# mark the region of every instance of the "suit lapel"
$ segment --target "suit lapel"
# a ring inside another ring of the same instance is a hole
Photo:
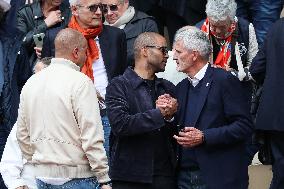
[[[110,72],[109,74],[110,68],[110,56],[108,52],[109,52],[109,40],[107,36],[107,32],[108,32],[106,27],[103,27],[103,30],[99,36],[99,40],[100,48],[102,56],[106,70],[108,78],[110,78]]]
[[[194,126],[197,123],[198,119],[206,101],[208,94],[209,91],[212,83],[212,72],[213,68],[209,65],[206,72],[205,76],[204,76],[202,84],[199,99],[198,97],[197,107],[194,113],[195,113],[194,120]]]

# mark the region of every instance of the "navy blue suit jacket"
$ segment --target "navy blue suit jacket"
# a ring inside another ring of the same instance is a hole
[[[252,121],[249,112],[249,108],[245,98],[243,88],[239,80],[229,72],[219,69],[213,68],[209,66],[203,79],[201,90],[198,101],[198,105],[196,109],[190,110],[190,107],[186,107],[188,98],[189,80],[185,79],[177,85],[176,90],[179,105],[179,109],[177,113],[177,120],[179,124],[184,126],[185,114],[187,108],[196,115],[194,119],[195,127],[204,132],[206,142],[199,146],[194,148],[196,155],[197,161],[201,170],[205,182],[210,189],[247,189],[248,183],[248,170],[245,151],[245,140],[252,135]]]
[[[283,86],[284,84],[284,78],[283,76],[284,66],[283,62],[284,56],[283,50],[284,46],[284,39],[283,35],[284,29],[284,18],[281,18],[272,26],[270,31],[269,31],[262,47],[259,51],[255,58],[254,58],[250,68],[250,72],[255,80],[260,84],[263,84],[263,89],[257,114],[256,123],[256,130],[275,131],[284,131],[284,121],[283,117],[284,113],[284,100],[283,96],[284,90]]]

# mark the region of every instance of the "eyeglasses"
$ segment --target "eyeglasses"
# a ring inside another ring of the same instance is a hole
[[[100,9],[103,13],[104,8],[103,10],[103,5],[101,4],[94,4],[89,6],[76,5],[79,7],[84,7],[88,9],[90,10],[88,11],[95,13],[99,7]]]
[[[155,48],[159,50],[165,55],[169,54],[168,53],[168,48],[164,46],[147,46],[145,47],[151,48]]]
[[[103,9],[103,13],[105,14],[108,13],[108,10],[113,11],[111,12],[118,11],[118,4],[109,4],[111,5],[106,4],[102,4]]]

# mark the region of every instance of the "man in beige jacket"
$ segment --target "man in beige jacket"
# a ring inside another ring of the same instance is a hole
[[[82,34],[72,29],[65,29],[59,32],[55,40],[55,58],[51,60],[51,65],[39,73],[32,76],[27,82],[22,90],[19,109],[17,134],[17,138],[24,157],[30,162],[35,165],[35,174],[37,181],[37,186],[39,189],[48,188],[58,188],[83,189],[95,188],[98,182],[102,189],[107,189],[111,188],[109,185],[110,179],[108,175],[108,168],[106,155],[103,145],[103,130],[101,121],[96,93],[92,81],[80,71],[86,59],[87,43]]]

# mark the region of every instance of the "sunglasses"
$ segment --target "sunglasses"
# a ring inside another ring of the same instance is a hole
[[[84,7],[88,9],[90,10],[88,11],[95,13],[99,7],[100,9],[103,13],[104,9],[102,4],[94,4],[92,5],[88,6],[76,5],[79,7]]]
[[[164,46],[147,46],[145,47],[151,48],[155,48],[159,50],[165,55],[169,54],[168,53],[168,48]]]
[[[108,5],[106,4],[102,4],[103,9],[103,13],[105,14],[108,13],[108,9],[109,10],[113,12],[118,10],[118,5],[116,4],[112,4]]]

